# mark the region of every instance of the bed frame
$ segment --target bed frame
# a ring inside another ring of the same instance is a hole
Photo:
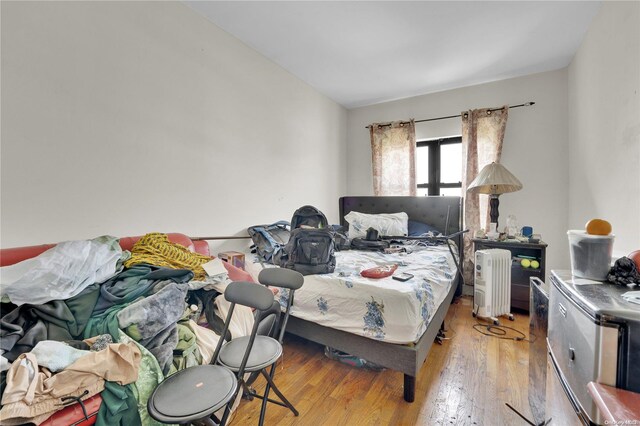
[[[455,295],[460,295],[462,291],[462,281],[459,275],[421,337],[413,346],[394,344],[376,340],[323,326],[291,316],[287,325],[287,332],[362,358],[390,369],[402,372],[404,376],[404,399],[408,402],[413,402],[415,398],[416,377],[422,366],[435,339],[444,325],[444,318]],[[389,213],[406,212],[411,220],[419,221],[433,226],[448,235],[462,230],[462,197],[437,197],[384,196],[386,197],[362,196],[360,197],[342,197],[339,201],[341,224],[346,227],[344,216],[351,211],[366,213]],[[462,235],[454,239],[459,248],[460,264],[462,266]]]

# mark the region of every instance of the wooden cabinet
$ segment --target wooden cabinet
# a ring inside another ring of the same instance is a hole
[[[536,277],[543,281],[545,280],[546,257],[546,250],[547,244],[541,241],[537,243],[502,241],[494,241],[486,239],[473,239],[474,247],[474,251],[488,249],[502,249],[509,250],[512,256],[511,281],[511,307],[529,312],[530,288],[530,277]],[[537,260],[539,264],[539,268],[525,268],[521,265],[520,260],[525,258],[533,260]]]

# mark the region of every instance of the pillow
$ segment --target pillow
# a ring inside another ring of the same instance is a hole
[[[349,225],[349,238],[365,238],[367,230],[371,227],[377,230],[380,236],[407,236],[408,232],[408,215],[404,212],[388,214],[367,214],[353,211],[344,216]]]
[[[432,226],[418,221],[408,220],[408,236],[415,237],[431,232],[435,235],[439,235],[441,233],[439,230]]]

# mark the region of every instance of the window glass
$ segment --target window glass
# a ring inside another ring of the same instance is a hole
[[[417,188],[417,196],[427,196],[428,194],[428,188]]]
[[[416,154],[416,182],[419,187],[428,186],[428,188],[418,188],[418,195],[427,195],[430,193],[436,195],[452,195],[461,196],[460,190],[462,174],[462,164],[461,157],[462,153],[461,136],[452,136],[443,138],[417,141]],[[458,188],[452,188],[442,189],[441,184],[448,187],[453,186]]]
[[[440,195],[445,196],[461,196],[461,188],[441,188],[440,191]]]
[[[461,182],[462,173],[461,150],[461,146],[460,142],[455,144],[446,144],[441,146],[441,183],[454,183]]]
[[[429,151],[429,147],[425,146],[423,147],[417,147],[416,152],[416,183],[428,183],[428,173]]]

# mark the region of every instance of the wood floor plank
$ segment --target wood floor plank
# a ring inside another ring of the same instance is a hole
[[[277,367],[275,382],[301,413],[297,418],[286,408],[269,403],[265,424],[270,425],[478,425],[515,425],[527,424],[505,405],[506,401],[528,418],[532,418],[528,400],[528,341],[503,340],[481,334],[472,327],[479,321],[471,316],[472,300],[464,296],[451,305],[445,320],[447,338],[442,345],[434,344],[416,382],[416,401],[410,404],[403,400],[403,375],[397,371],[387,370],[379,372],[355,368],[327,358],[323,346],[287,334],[284,346],[284,359]],[[260,400],[249,401],[243,400],[231,424],[236,425],[257,424],[260,408]],[[516,314],[513,322],[504,320],[503,324],[513,327],[528,336],[528,315]],[[260,377],[254,386],[260,393],[264,387]]]

